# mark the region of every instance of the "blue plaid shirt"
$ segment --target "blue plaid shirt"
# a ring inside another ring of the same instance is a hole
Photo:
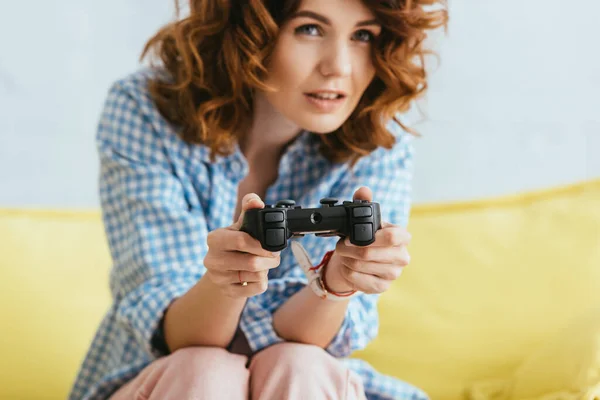
[[[207,252],[206,238],[209,231],[232,225],[238,185],[248,171],[247,162],[237,146],[233,154],[210,161],[208,147],[201,145],[190,145],[180,139],[174,126],[163,119],[153,104],[147,88],[148,78],[157,72],[143,69],[117,82],[110,89],[98,127],[97,142],[101,166],[100,177],[100,195],[105,228],[114,265],[110,275],[110,287],[114,301],[102,321],[85,358],[71,392],[70,399],[104,399],[162,354],[151,343],[160,321],[169,304],[189,290],[204,275],[203,259]],[[273,204],[280,199],[293,199],[304,207],[317,207],[321,198],[330,197],[348,201],[359,186],[366,185],[372,189],[375,201],[381,203],[383,220],[405,226],[408,220],[412,151],[409,137],[394,123],[389,128],[399,140],[392,150],[378,149],[360,161],[353,173],[345,163],[332,163],[319,153],[316,135],[302,132],[287,149],[280,162],[278,180],[266,191],[265,202]],[[377,295],[362,294],[351,299],[342,326],[326,350],[362,377],[368,399],[427,399],[423,392],[395,378],[379,374],[363,360],[347,358],[353,351],[363,349],[378,333]],[[275,310],[306,285],[307,280],[288,247],[281,254],[280,267],[270,270],[268,288],[265,293],[248,299],[239,324],[254,352],[283,340],[273,330],[272,317]],[[337,239],[308,235],[299,239],[314,261],[320,260],[326,251],[334,248]]]

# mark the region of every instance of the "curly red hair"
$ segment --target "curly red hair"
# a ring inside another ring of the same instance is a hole
[[[181,128],[182,139],[190,143],[202,143],[210,147],[212,156],[230,154],[234,143],[240,139],[251,122],[254,90],[271,90],[265,83],[267,72],[266,65],[275,44],[279,28],[300,6],[302,0],[244,0],[232,7],[231,0],[190,0],[190,15],[166,25],[147,42],[142,54],[142,60],[152,52],[158,57],[169,76],[169,80],[156,78],[150,82],[150,91],[157,108],[167,120]],[[413,132],[396,119],[397,113],[407,111],[412,101],[422,95],[428,89],[424,58],[428,51],[423,47],[427,31],[447,25],[446,0],[362,0],[381,23],[382,30],[373,47],[372,56],[376,74],[350,117],[338,130],[325,135],[319,135],[322,153],[332,161],[356,160],[379,147],[391,148],[396,139],[386,128],[386,122],[392,118],[407,131]],[[176,0],[178,15],[180,10]]]

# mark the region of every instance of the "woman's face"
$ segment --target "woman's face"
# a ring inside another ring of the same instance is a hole
[[[371,54],[372,41],[381,31],[381,26],[375,21],[372,12],[359,0],[303,0],[298,9],[282,27],[273,53],[268,65],[269,73],[268,83],[276,88],[276,92],[267,92],[263,94],[274,109],[301,128],[317,133],[329,133],[340,127],[356,107],[361,97],[375,75]]]

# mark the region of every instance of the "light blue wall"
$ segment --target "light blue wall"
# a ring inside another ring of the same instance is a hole
[[[447,36],[436,42],[443,64],[433,72],[429,96],[422,104],[430,120],[416,126],[424,136],[417,141],[417,170],[414,183],[415,202],[483,197],[570,182],[600,176],[600,51],[600,31],[596,19],[600,11],[600,3],[593,0],[579,0],[576,7],[559,0],[450,0],[452,22]],[[73,207],[97,207],[97,162],[93,140],[98,116],[107,89],[111,82],[137,68],[140,50],[148,37],[174,14],[171,0],[72,0],[19,2],[0,0],[0,206]]]

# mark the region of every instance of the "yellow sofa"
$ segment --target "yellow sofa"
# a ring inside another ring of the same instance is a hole
[[[600,179],[571,186],[504,198],[467,203],[415,206],[410,221],[412,262],[390,292],[381,297],[381,334],[366,350],[354,355],[367,359],[384,372],[398,376],[423,388],[435,400],[533,400],[600,399]],[[107,283],[110,261],[98,211],[63,211],[0,210],[0,297],[2,308],[0,315],[0,399],[64,399],[95,329],[110,300]]]

